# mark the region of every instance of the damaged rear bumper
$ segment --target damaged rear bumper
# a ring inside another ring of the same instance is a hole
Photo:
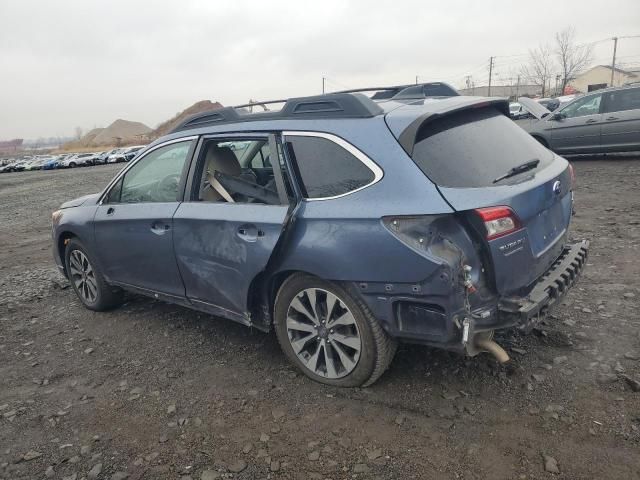
[[[502,297],[498,304],[498,311],[500,316],[509,319],[511,323],[519,325],[523,329],[527,330],[534,326],[541,318],[545,316],[549,308],[563,298],[578,279],[585,265],[588,256],[589,242],[585,240],[574,244],[567,245],[560,256],[538,281],[528,295],[521,297]]]

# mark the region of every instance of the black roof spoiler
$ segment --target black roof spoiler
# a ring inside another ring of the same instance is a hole
[[[421,128],[426,124],[438,119],[460,111],[471,109],[491,107],[495,108],[503,114],[509,117],[509,101],[505,98],[477,98],[475,102],[471,102],[462,104],[456,108],[442,112],[428,112],[419,116],[406,127],[399,136],[398,141],[402,147],[409,156],[413,156],[413,150],[417,136]]]

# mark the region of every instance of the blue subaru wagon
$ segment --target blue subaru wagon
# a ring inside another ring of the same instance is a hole
[[[126,290],[230,319],[267,332],[273,328],[285,354],[301,371],[314,380],[335,386],[360,386],[374,383],[391,363],[398,342],[413,342],[473,355],[486,351],[503,363],[510,357],[493,339],[495,329],[532,327],[573,286],[586,262],[588,242],[568,243],[568,232],[573,209],[573,171],[567,161],[548,150],[510,120],[507,100],[453,95],[433,98],[399,92],[377,100],[357,91],[285,100],[280,110],[252,112],[253,105],[223,108],[194,116],[141,151],[101,192],[64,203],[53,215],[53,249],[56,262],[87,309],[102,311],[121,305]]]

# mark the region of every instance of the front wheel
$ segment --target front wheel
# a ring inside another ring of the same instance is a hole
[[[304,274],[295,274],[285,281],[277,295],[275,305],[275,330],[281,347],[291,362],[310,378],[321,383],[343,387],[367,386],[375,382],[386,370],[394,356],[397,344],[388,336],[363,302],[351,295],[341,286]]]
[[[96,263],[81,242],[76,239],[71,239],[67,245],[65,252],[65,260],[67,276],[76,294],[85,307],[91,310],[100,311],[108,310],[122,305],[124,297],[123,292],[119,289],[108,285]]]

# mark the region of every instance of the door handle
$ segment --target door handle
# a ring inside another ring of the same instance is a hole
[[[617,120],[620,118],[612,116],[611,117],[607,117],[606,120],[609,121]]]
[[[245,224],[238,227],[237,232],[238,237],[246,241],[252,242],[256,241],[258,237],[262,237],[264,235],[263,232],[259,231],[255,225],[249,224]]]
[[[109,215],[113,215],[115,211],[116,210],[112,207],[109,207],[107,210],[106,214]]]
[[[590,124],[597,123],[597,120],[595,119],[590,119],[585,122],[586,124]]]
[[[163,222],[153,222],[151,226],[151,231],[156,234],[158,235],[162,235],[168,231],[170,230],[170,225]]]

